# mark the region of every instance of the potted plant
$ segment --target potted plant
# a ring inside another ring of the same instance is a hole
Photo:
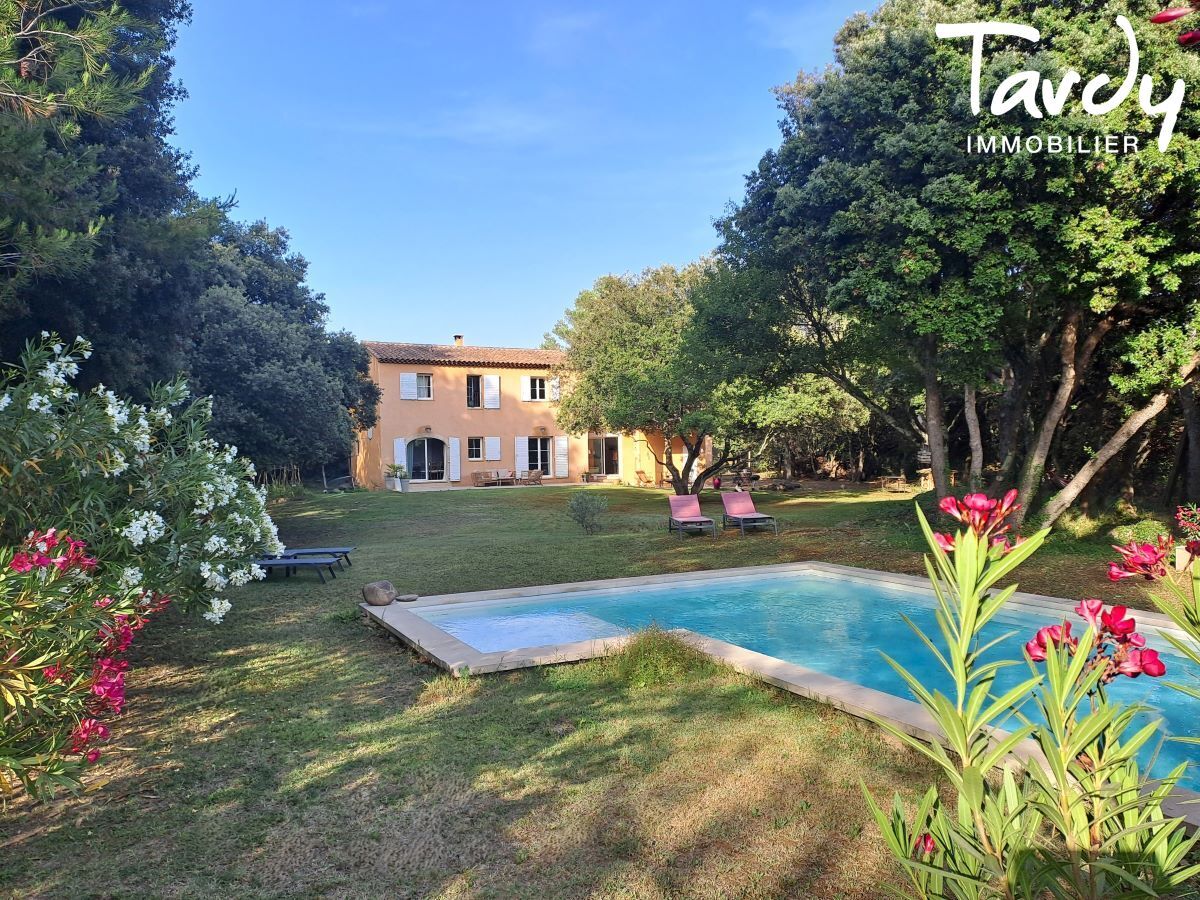
[[[408,492],[409,473],[407,469],[404,465],[396,464],[390,464],[385,471],[385,485],[387,489],[399,492]]]
[[[1194,503],[1177,507],[1176,520],[1183,538],[1182,542],[1175,545],[1175,561],[1176,569],[1181,571],[1187,567],[1193,555],[1188,548],[1194,548],[1197,542],[1200,542],[1200,508]]]

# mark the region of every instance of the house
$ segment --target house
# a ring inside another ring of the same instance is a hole
[[[470,346],[457,334],[450,345],[379,342],[363,342],[371,357],[370,372],[382,392],[377,425],[358,434],[353,450],[352,471],[356,484],[374,489],[383,488],[386,468],[395,462],[408,468],[411,490],[472,486],[474,472],[523,472],[541,470],[545,484],[599,480],[629,484],[660,483],[670,478],[654,457],[662,458],[663,439],[658,435],[596,433],[577,435],[564,433],[557,425],[555,415],[560,392],[559,369],[565,361],[563,353],[555,350]]]

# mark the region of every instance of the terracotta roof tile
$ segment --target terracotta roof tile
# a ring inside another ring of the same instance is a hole
[[[383,363],[422,364],[457,366],[470,366],[487,365],[517,368],[547,368],[560,365],[566,360],[562,351],[533,349],[383,342],[365,341],[364,345],[370,353]]]

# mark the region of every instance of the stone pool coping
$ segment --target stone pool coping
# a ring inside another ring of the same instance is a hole
[[[806,573],[879,584],[929,595],[930,589],[926,578],[814,561],[735,568],[429,596],[411,603],[376,607],[360,605],[371,620],[454,675],[473,675],[584,660],[611,654],[631,640],[631,635],[489,652],[479,651],[411,611],[417,609],[458,604],[488,605],[507,601],[602,590],[628,593],[665,584],[719,580],[757,575]],[[944,736],[928,712],[918,703],[819,672],[686,629],[672,629],[703,652],[742,673],[799,696],[826,704],[859,718],[884,721],[923,741],[941,742]],[[1042,616],[1073,616],[1074,601],[1017,591],[1007,606],[1012,609]],[[1200,793],[1178,787],[1163,809],[1168,815],[1181,817],[1194,827],[1200,827]],[[1145,627],[1180,634],[1167,617],[1157,612],[1136,610]],[[1041,756],[1033,741],[1024,741],[1013,752],[1022,761]]]

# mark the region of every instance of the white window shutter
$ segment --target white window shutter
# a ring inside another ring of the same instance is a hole
[[[487,409],[496,409],[500,408],[500,376],[496,375],[486,375],[482,377],[483,387],[483,406]]]
[[[406,440],[402,438],[396,438],[393,443],[394,461],[395,464],[407,467]]]
[[[448,480],[452,482],[456,482],[461,480],[461,443],[459,438],[455,437],[448,438],[448,458],[447,462],[448,474]]]
[[[502,457],[501,450],[501,441],[500,437],[485,437],[485,459],[489,461],[500,461]]]
[[[515,466],[518,470],[523,469],[527,469],[529,464],[529,441],[528,437],[519,436],[515,438]]]
[[[552,401],[559,401],[561,398],[561,390],[560,379],[557,377],[553,377],[549,379],[548,388],[548,399]]]
[[[400,378],[400,400],[418,400],[417,373],[401,373]]]
[[[520,378],[520,394],[521,400],[526,401],[531,400],[531,377],[527,375],[522,375]]]
[[[570,475],[568,471],[569,465],[569,448],[568,437],[565,435],[559,435],[554,437],[554,477],[559,478],[566,478]]]

